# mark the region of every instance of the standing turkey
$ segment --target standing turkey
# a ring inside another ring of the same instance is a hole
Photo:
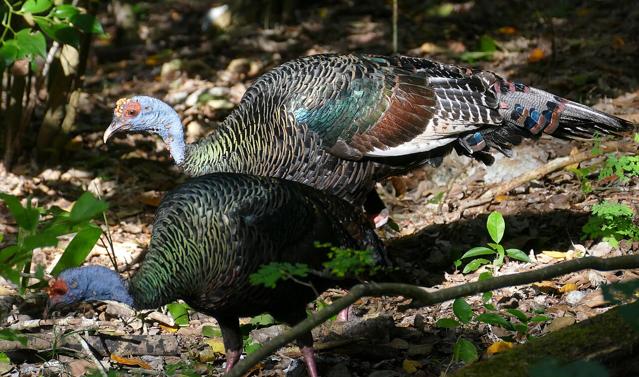
[[[383,247],[364,215],[344,201],[301,184],[274,178],[228,173],[217,173],[191,179],[167,195],[158,208],[148,251],[139,269],[127,283],[114,271],[101,266],[87,266],[63,271],[51,284],[49,290],[49,308],[72,304],[79,301],[110,300],[122,302],[140,309],[158,307],[181,298],[195,309],[212,316],[218,321],[222,332],[227,360],[226,371],[230,370],[239,358],[243,344],[238,318],[269,312],[279,321],[294,324],[306,318],[305,305],[316,297],[313,289],[290,280],[279,282],[274,289],[251,284],[249,277],[262,265],[274,262],[303,263],[320,274],[309,274],[308,281],[320,292],[336,284],[349,285],[354,281],[332,279],[321,266],[327,258],[327,248],[315,248],[314,241],[360,250],[371,249],[371,265],[383,262]],[[309,332],[298,339],[310,376],[317,377],[312,345],[312,336]]]
[[[168,105],[157,99],[141,96],[118,100],[113,121],[104,134],[105,144],[115,132],[152,132],[162,137],[179,167],[188,175],[195,176],[213,172],[235,172],[278,177],[303,183],[339,196],[356,205],[362,204],[376,182],[390,175],[400,174],[423,164],[437,165],[452,149],[490,164],[492,148],[510,156],[510,146],[519,144],[522,138],[539,138],[543,133],[564,139],[590,139],[597,133],[617,135],[633,128],[629,122],[535,88],[509,81],[491,72],[467,69],[426,59],[400,56],[334,55],[315,55],[291,61],[277,67],[260,77],[247,91],[240,104],[214,132],[194,144],[185,144],[182,124],[178,114]]]

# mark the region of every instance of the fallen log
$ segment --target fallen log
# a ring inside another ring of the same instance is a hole
[[[622,305],[597,316],[538,338],[532,340],[509,351],[496,355],[463,368],[454,373],[450,377],[481,377],[490,376],[529,377],[530,368],[547,359],[556,359],[561,364],[582,360],[598,361],[608,369],[610,377],[639,376],[639,331],[635,330],[619,313]]]

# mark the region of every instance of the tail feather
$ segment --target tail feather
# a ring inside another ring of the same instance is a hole
[[[618,117],[599,111],[587,106],[571,101],[566,101],[564,110],[561,114],[559,120],[559,128],[551,135],[571,139],[591,139],[597,134],[619,136],[625,132],[635,129],[632,123]]]
[[[511,95],[521,103],[515,103],[509,117],[510,120],[527,129],[533,134],[539,134],[543,132],[556,137],[571,139],[591,139],[597,135],[608,135],[619,136],[623,133],[633,129],[632,123],[622,119],[594,109],[585,105],[574,102],[535,88],[526,88],[525,93]],[[511,96],[505,94],[505,99]]]
[[[456,149],[461,153],[478,158],[478,153],[493,148],[508,156],[512,153],[509,148],[520,143],[523,138],[537,139],[544,133],[554,137],[565,139],[590,140],[598,135],[602,136],[609,135],[618,137],[627,132],[631,131],[636,128],[631,122],[578,103],[565,99],[542,90],[502,80],[493,86],[500,108],[499,112],[503,120],[502,125],[491,125],[457,139]]]

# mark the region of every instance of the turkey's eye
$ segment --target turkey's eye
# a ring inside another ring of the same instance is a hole
[[[141,108],[140,104],[137,102],[132,101],[125,106],[124,113],[125,117],[131,118],[136,116],[140,114]]]

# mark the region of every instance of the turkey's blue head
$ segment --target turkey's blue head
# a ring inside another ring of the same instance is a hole
[[[120,133],[135,133],[144,132],[153,133],[159,135],[167,145],[173,158],[178,165],[182,163],[184,159],[185,148],[183,127],[179,116],[172,107],[160,100],[152,97],[144,96],[137,96],[129,98],[122,98],[117,101],[112,122],[105,131],[103,137],[105,145],[113,135]]]
[[[63,306],[68,306],[79,302],[109,300],[117,301],[132,306],[134,301],[129,293],[125,283],[117,272],[102,266],[85,266],[81,267],[68,269],[60,273],[58,277],[49,282],[48,295],[47,310]]]

